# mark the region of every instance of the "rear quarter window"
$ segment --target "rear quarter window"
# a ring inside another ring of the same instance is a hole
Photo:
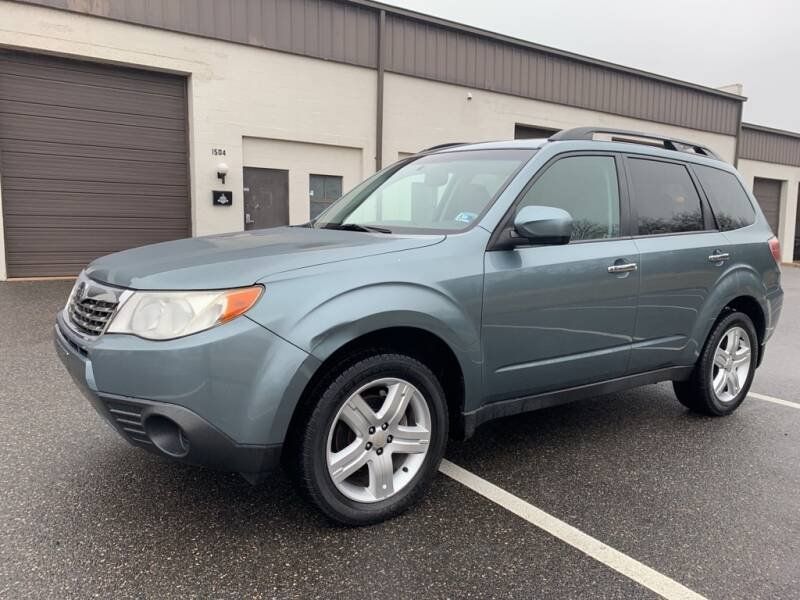
[[[711,167],[694,165],[695,172],[707,196],[718,225],[720,231],[729,231],[752,225],[755,221],[755,211],[750,200],[740,182],[732,173]]]

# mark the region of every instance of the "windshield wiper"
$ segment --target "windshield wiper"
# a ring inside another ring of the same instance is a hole
[[[345,223],[347,224],[328,225],[324,228],[349,231],[366,232],[375,232],[389,234],[393,233],[390,229],[376,226],[353,223]]]

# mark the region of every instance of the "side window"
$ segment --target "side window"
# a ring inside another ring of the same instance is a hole
[[[638,235],[659,235],[682,232],[699,231],[705,230],[699,195],[685,166],[678,164],[646,159],[633,158],[627,161],[632,190],[632,199],[638,218]]]
[[[740,182],[732,173],[711,167],[695,165],[694,169],[707,196],[720,230],[729,231],[750,225],[755,222],[755,211],[749,199]]]
[[[601,239],[618,237],[620,228],[620,213],[619,190],[616,167],[614,158],[609,156],[573,156],[561,159],[548,168],[529,190],[521,201],[519,208],[526,206],[546,206],[560,208],[570,213],[573,219],[573,229],[571,241]]]

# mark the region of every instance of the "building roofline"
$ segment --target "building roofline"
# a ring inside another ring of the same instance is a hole
[[[796,132],[764,126],[751,123],[742,122],[742,128],[761,132],[779,135],[793,138],[800,139],[800,132]]]
[[[349,5],[373,11],[384,11],[388,14],[466,34],[479,38],[498,42],[569,60],[578,63],[662,83],[673,86],[696,91],[707,95],[743,103],[747,97],[718,89],[595,58],[510,36],[411,10],[386,4],[375,0],[332,0],[341,5]],[[155,24],[147,23],[134,19],[111,16],[96,11],[93,3],[57,3],[52,0],[10,0],[17,3],[34,5],[56,10],[61,10],[101,18],[130,23],[145,27],[178,32],[184,34],[234,43],[249,43],[244,41],[230,39],[208,34]],[[268,48],[272,50],[304,55],[304,53],[281,48]],[[355,64],[348,61],[340,61],[349,64]]]
[[[400,16],[494,40],[573,60],[578,62],[659,81],[669,84],[687,88],[741,102],[747,101],[747,97],[706,86],[685,81],[647,71],[610,62],[536,43],[457,22],[427,14],[371,0],[344,0],[345,2],[377,10],[384,10],[388,14],[395,14]]]

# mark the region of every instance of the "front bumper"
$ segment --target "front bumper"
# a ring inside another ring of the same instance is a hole
[[[55,348],[60,359],[80,390],[99,414],[132,445],[180,461],[240,473],[252,480],[277,466],[290,415],[302,385],[292,374],[304,372],[307,355],[243,317],[205,338],[179,340],[174,343],[155,343],[128,336],[109,335],[93,340],[83,339],[68,328],[61,313],[54,331]],[[279,378],[270,365],[276,363],[283,376]],[[240,355],[239,361],[232,360],[231,352]],[[277,351],[282,360],[271,360]]]

